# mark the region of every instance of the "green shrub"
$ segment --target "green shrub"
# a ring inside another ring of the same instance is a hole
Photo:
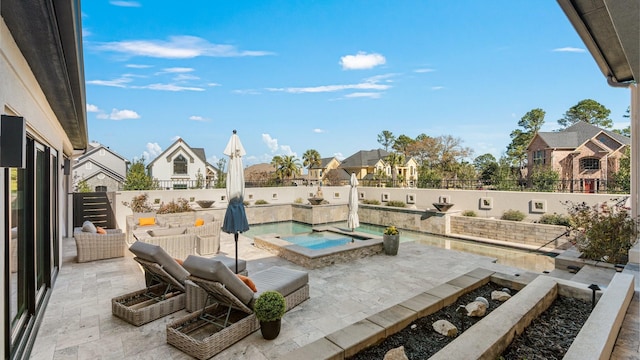
[[[582,203],[576,204],[567,202],[571,219],[571,230],[579,250],[584,258],[599,261],[604,261],[615,264],[627,262],[629,249],[636,243],[637,223],[622,206],[610,206],[605,203],[592,206]]]
[[[153,212],[154,210],[150,203],[149,205],[148,198],[148,193],[143,193],[132,198],[131,203],[126,202],[122,202],[122,204],[128,207],[135,213]]]
[[[387,206],[394,207],[398,207],[402,208],[406,207],[406,204],[402,201],[394,200],[390,200],[392,201],[388,201]]]
[[[466,210],[461,213],[462,216],[471,217],[476,217],[477,215],[475,211],[471,210]]]
[[[269,290],[262,293],[254,303],[254,310],[256,317],[261,321],[272,321],[280,319],[284,315],[286,308],[286,302],[284,297],[279,292],[271,290]]]
[[[570,226],[570,219],[568,216],[561,214],[554,213],[552,214],[543,214],[538,221],[538,223],[543,224],[553,225]]]
[[[259,199],[257,200],[256,200],[254,204],[257,205],[265,205],[269,203],[265,200]]]
[[[190,205],[188,200],[183,198],[178,198],[177,200],[173,200],[165,205],[163,202],[157,212],[158,214],[179,213],[184,212],[188,212],[193,210]]]
[[[516,221],[520,221],[524,220],[525,216],[525,214],[518,210],[514,210],[510,209],[506,211],[505,211],[501,217],[502,220]]]
[[[373,199],[365,199],[361,202],[364,204],[375,205],[379,205],[381,204],[380,201]]]

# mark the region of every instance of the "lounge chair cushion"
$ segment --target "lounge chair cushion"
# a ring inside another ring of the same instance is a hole
[[[128,249],[138,257],[149,262],[154,262],[162,266],[165,271],[183,285],[189,273],[186,269],[181,266],[165,251],[160,246],[140,241],[136,241]]]
[[[182,227],[177,227],[175,228],[168,228],[158,229],[148,230],[147,232],[150,236],[154,237],[161,236],[180,235],[185,233],[186,232],[186,228]]]
[[[97,229],[95,225],[90,221],[86,220],[88,221],[84,221],[82,227],[82,232],[93,233],[97,233]]]
[[[206,258],[193,255],[189,255],[182,266],[193,276],[202,278],[206,280],[218,282],[222,284],[244,304],[249,304],[253,299],[254,292],[237,277],[223,262],[210,258]]]
[[[308,283],[308,272],[296,270],[277,266],[274,266],[263,271],[252,274],[251,278],[255,284],[258,291],[254,296],[256,298],[263,292],[269,290],[276,290],[286,297],[287,296]]]
[[[213,257],[213,259],[217,260],[221,262],[226,266],[233,272],[236,273],[240,273],[246,270],[246,261],[242,259],[238,259],[238,270],[235,269],[236,259],[221,254]]]

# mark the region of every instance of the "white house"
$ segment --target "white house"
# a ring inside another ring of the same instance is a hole
[[[119,191],[125,179],[130,162],[106,146],[99,143],[92,142],[89,145],[88,152],[78,157],[72,168],[74,188],[77,188],[78,182],[84,180],[94,192]]]
[[[157,181],[159,188],[166,189],[209,188],[213,186],[217,178],[217,169],[210,164],[207,163],[204,148],[191,148],[183,139],[179,138],[163,152],[147,165],[150,176]]]

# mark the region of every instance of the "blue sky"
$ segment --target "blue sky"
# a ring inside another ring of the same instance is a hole
[[[537,107],[546,111],[544,131],[558,129],[557,121],[572,106],[584,99],[593,99],[610,109],[615,128],[625,128],[630,122],[623,117],[630,102],[629,90],[610,87],[556,1],[525,0],[387,1],[372,0],[272,1],[176,1],[156,0],[120,1],[93,0],[82,3],[87,111],[90,140],[100,142],[130,160],[144,156],[147,164],[180,137],[190,146],[204,148],[209,162],[215,165],[235,128],[247,152],[245,165],[271,161],[274,155],[296,155],[299,159],[307,149],[317,149],[322,157],[346,157],[358,151],[378,148],[377,135],[384,130],[414,138],[422,132],[430,136],[450,135],[462,139],[462,145],[474,149],[473,157],[488,153],[500,158],[510,141],[509,135],[523,115]]]

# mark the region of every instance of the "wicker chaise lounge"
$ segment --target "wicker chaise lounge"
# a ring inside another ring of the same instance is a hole
[[[286,299],[287,311],[309,298],[308,273],[277,266],[252,274],[251,278],[257,289],[256,294],[220,261],[196,256],[189,256],[182,265],[192,274],[187,278],[204,290],[215,303],[182,318],[176,320],[167,326],[167,342],[184,352],[199,359],[208,359],[260,328],[259,323],[253,312],[253,303],[262,292],[269,290],[279,291]]]
[[[139,326],[185,308],[186,301],[185,282],[189,273],[173,258],[159,246],[143,242],[137,241],[128,249],[136,255],[134,259],[142,266],[148,279],[149,286],[144,289],[123,295],[112,299],[112,314],[134,325]]]

